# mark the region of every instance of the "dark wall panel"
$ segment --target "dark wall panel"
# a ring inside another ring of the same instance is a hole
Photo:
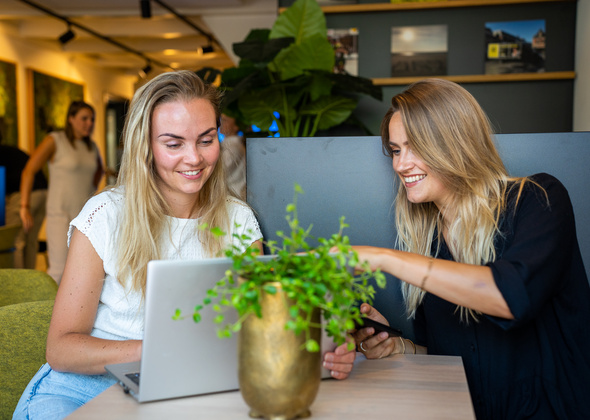
[[[390,50],[391,26],[448,24],[448,75],[465,75],[484,74],[485,41],[484,28],[486,22],[542,19],[546,21],[547,42],[546,47],[546,72],[574,70],[575,47],[576,2],[551,2],[493,6],[428,9],[403,11],[326,14],[327,27],[332,28],[344,28],[355,27],[359,29],[359,76],[370,78],[390,78]],[[482,105],[499,133],[556,132],[571,131],[573,126],[573,80],[555,81],[515,82],[464,84],[465,88],[471,92]],[[402,91],[405,86],[388,86],[383,88],[384,98],[382,103],[369,98],[362,98],[356,114],[374,134],[378,134],[379,124],[392,96]],[[278,3],[284,7],[290,5],[292,0],[283,0]],[[359,3],[382,3],[383,1],[360,0]]]

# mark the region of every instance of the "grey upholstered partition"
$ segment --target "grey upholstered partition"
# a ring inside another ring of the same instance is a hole
[[[319,236],[331,235],[337,230],[339,217],[344,215],[350,226],[346,231],[352,243],[390,247],[394,247],[395,235],[392,206],[394,182],[391,160],[382,154],[380,137],[326,137],[322,138],[253,138],[247,140],[247,186],[248,202],[256,211],[264,236],[268,239],[276,239],[275,231],[288,229],[285,220],[285,206],[292,202],[294,182],[300,184],[306,193],[298,198],[299,215],[302,225],[313,224],[312,234]],[[590,272],[590,189],[587,184],[590,177],[590,132],[578,133],[524,134],[503,134],[496,137],[499,150],[510,173],[514,175],[525,175],[540,172],[551,173],[561,180],[569,190],[576,216],[578,236],[587,272]],[[387,289],[379,292],[374,304],[388,319],[391,324],[406,331],[409,336],[413,335],[402,306],[398,280],[391,277]]]

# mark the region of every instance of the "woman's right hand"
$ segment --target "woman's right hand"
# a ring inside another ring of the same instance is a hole
[[[29,231],[33,225],[33,220],[32,216],[28,207],[21,207],[20,210],[20,216],[22,224],[22,226],[25,232]]]
[[[375,359],[387,357],[395,352],[399,343],[399,339],[389,336],[387,332],[381,332],[375,335],[375,330],[371,327],[366,327],[358,330],[352,334],[357,345],[357,349],[365,355],[369,359]],[[360,308],[361,313],[374,320],[384,324],[389,325],[388,321],[373,307],[367,303],[363,303]]]

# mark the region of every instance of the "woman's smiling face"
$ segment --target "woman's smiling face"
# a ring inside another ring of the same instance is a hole
[[[425,163],[417,156],[413,152],[409,145],[405,128],[403,124],[400,112],[395,112],[391,118],[389,125],[389,145],[392,152],[393,168],[400,178],[406,189],[408,200],[413,203],[420,203],[433,202],[440,209],[450,202],[451,193],[441,181],[433,174]]]
[[[88,137],[92,134],[94,126],[95,118],[93,111],[84,107],[79,109],[75,115],[68,117],[68,120],[72,128],[75,139],[80,139]]]
[[[156,107],[152,115],[151,128],[151,146],[153,153],[158,186],[172,209],[176,206],[183,208],[190,207],[198,199],[199,193],[215,169],[220,153],[220,146],[217,133],[216,115],[212,104],[207,100],[198,98],[186,101],[179,100],[162,104]]]

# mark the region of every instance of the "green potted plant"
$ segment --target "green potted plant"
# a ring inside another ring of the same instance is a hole
[[[251,31],[244,41],[233,45],[234,53],[241,58],[238,67],[224,70],[221,77],[221,87],[226,93],[223,106],[225,113],[235,118],[243,126],[255,125],[264,132],[274,125],[282,137],[312,137],[320,130],[326,130],[344,123],[359,125],[365,134],[370,132],[352,114],[357,105],[359,95],[369,95],[381,101],[383,91],[369,79],[349,75],[332,73],[335,60],[333,48],[328,40],[325,17],[316,0],[298,0],[278,17],[271,29],[258,29]]]
[[[322,328],[337,345],[346,342],[347,334],[362,319],[357,305],[361,302],[372,302],[375,290],[370,280],[374,278],[379,287],[385,287],[385,276],[380,272],[372,272],[367,265],[358,270],[359,260],[342,231],[348,226],[341,217],[339,231],[329,238],[312,238],[311,226],[305,229],[298,223],[297,198],[304,191],[296,184],[294,202],[286,207],[289,232],[277,232],[281,244],[271,241],[266,244],[274,258],[267,260],[257,259],[259,249],[248,247],[244,253],[236,245],[228,249],[225,254],[233,260],[233,269],[210,290],[203,304],[195,308],[194,320],[198,322],[203,305],[211,304],[219,314],[214,321],[220,324],[219,335],[224,338],[239,331],[239,376],[242,395],[254,414],[267,417],[280,416],[291,418],[306,411],[313,401],[319,387],[321,368],[320,335]],[[234,308],[238,314],[237,322],[224,324],[224,310]],[[237,237],[243,243],[251,242],[248,236]],[[312,248],[309,239],[315,239],[318,245]],[[348,341],[349,349],[354,349],[354,342]]]

